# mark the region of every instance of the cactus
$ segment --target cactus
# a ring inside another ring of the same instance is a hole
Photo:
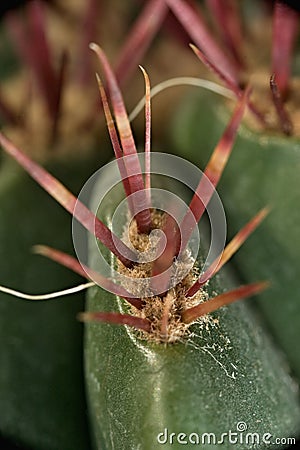
[[[104,169],[91,201],[91,210],[82,202],[80,194],[78,199],[44,169],[27,156],[1,132],[0,139],[3,149],[17,160],[33,178],[90,232],[88,261],[77,260],[66,253],[41,245],[34,249],[90,281],[66,292],[73,293],[91,286],[87,298],[87,311],[78,316],[86,323],[85,352],[85,366],[90,419],[96,448],[159,448],[163,444],[170,448],[203,443],[204,448],[223,443],[224,448],[273,448],[275,438],[282,438],[275,448],[283,448],[291,437],[300,435],[300,412],[297,388],[289,374],[284,356],[277,349],[258,316],[245,303],[230,304],[246,297],[271,291],[267,282],[253,282],[252,273],[260,280],[262,275],[249,264],[247,275],[251,284],[235,288],[236,279],[229,270],[215,276],[255,230],[268,213],[263,201],[255,210],[256,216],[245,225],[250,216],[237,213],[231,216],[243,227],[229,243],[208,265],[204,265],[206,241],[197,257],[192,254],[197,224],[217,196],[216,187],[227,163],[245,106],[262,122],[263,117],[250,98],[250,91],[235,87],[233,91],[239,100],[227,127],[209,160],[200,182],[193,186],[194,195],[177,223],[171,215],[180,208],[173,197],[164,213],[164,202],[155,204],[156,177],[150,175],[152,164],[155,173],[162,173],[150,153],[150,87],[147,72],[142,68],[146,85],[146,120],[145,155],[138,156],[118,83],[103,51],[93,43],[92,48],[100,59],[106,78],[108,98],[99,76],[98,81],[104,112],[120,175],[125,195],[118,188],[103,203],[101,212],[97,213],[99,198],[106,189],[105,180],[111,180],[115,175],[110,166]],[[120,73],[124,73],[130,53],[136,48],[136,57],[140,58],[169,6],[182,20],[186,15],[185,2],[177,0],[155,1],[149,2],[124,50]],[[36,436],[37,421],[26,436],[23,429],[17,439],[35,448],[86,448],[90,445],[78,427],[75,433],[51,433],[60,419],[58,404],[54,402],[52,420],[47,422],[47,413],[40,419],[49,430]],[[215,70],[219,73],[226,63],[225,78],[228,87],[232,88],[232,68],[210,40],[208,47],[212,54],[205,55],[194,47],[195,52],[212,67],[210,58],[219,60]],[[290,121],[277,89],[283,94],[285,84],[272,79],[273,99],[284,133],[291,134]],[[127,206],[122,215],[121,234],[117,236],[112,229],[113,216],[120,201]],[[0,291],[35,300],[54,298],[60,294],[26,295],[2,286]],[[186,190],[169,181],[157,183],[170,193],[177,192],[181,200],[187,195]],[[69,304],[56,301],[55,318],[66,308],[64,314],[74,314],[77,308],[72,299]],[[77,400],[76,412],[79,420],[84,418],[81,398],[76,397],[78,382],[70,387],[72,401]],[[151,11],[157,20],[148,22],[150,30],[141,43],[137,38]],[[100,249],[111,269],[102,275],[98,258]],[[149,244],[152,263],[137,262]],[[46,97],[47,106],[56,131],[56,113],[51,106],[53,99]],[[17,436],[12,430],[15,424],[9,424],[4,434]],[[200,38],[207,37],[206,29],[200,24]],[[186,161],[176,159],[180,171],[185,167]],[[165,248],[161,234],[152,233],[155,228],[165,233]],[[221,2],[208,2],[217,12]],[[59,360],[53,357],[55,369],[59,375]],[[31,356],[35,364],[40,359],[37,352]],[[38,3],[33,1],[33,8],[39,17]],[[126,235],[127,229],[134,243],[133,248]],[[73,428],[77,423],[71,418],[68,424]],[[31,195],[23,206],[32,205]],[[18,300],[13,300],[13,307],[19,308]],[[71,361],[69,368],[79,371]],[[207,231],[204,223],[203,234],[205,240]],[[20,315],[28,305],[21,305]],[[238,53],[235,64],[241,64]],[[41,305],[41,311],[47,311],[47,306]],[[78,338],[72,349],[72,355],[78,343]],[[208,138],[206,129],[202,141]],[[108,103],[112,105],[114,120]],[[20,24],[13,23],[17,31]],[[32,413],[37,414],[34,403]],[[28,313],[32,316],[33,304]]]
[[[112,252],[119,262],[110,262],[124,277],[119,285],[118,278],[108,279],[99,273],[98,248],[90,254],[90,268],[67,255],[47,247],[39,247],[39,252],[80,273],[111,292],[107,293],[95,286],[89,296],[88,311],[80,315],[80,319],[87,322],[86,345],[86,374],[91,416],[97,448],[158,448],[169,432],[175,433],[179,446],[183,432],[186,439],[195,439],[196,428],[199,438],[209,431],[219,439],[224,429],[243,426],[249,427],[249,432],[286,438],[298,433],[300,411],[292,382],[285,370],[283,361],[254,315],[243,305],[232,307],[232,312],[218,308],[266,289],[266,282],[254,283],[224,292],[224,287],[228,281],[222,281],[223,288],[213,283],[204,287],[241,245],[266,215],[266,210],[262,211],[244,227],[226,247],[223,253],[198,275],[190,265],[190,255],[185,251],[196,223],[200,220],[214,193],[229,156],[249,93],[245,94],[239,102],[229,123],[207,166],[192,199],[179,224],[180,233],[168,211],[163,222],[160,213],[151,207],[150,186],[150,90],[148,77],[143,68],[146,85],[146,119],[145,162],[147,169],[145,176],[145,188],[139,161],[122,97],[112,70],[102,50],[93,43],[92,48],[100,59],[106,76],[117,127],[115,128],[105,91],[98,77],[99,87],[110,134],[133,222],[129,228],[136,246],[142,246],[152,228],[151,222],[158,223],[167,237],[165,247],[161,253],[155,256],[152,264],[135,263],[134,249],[130,248],[104,224],[111,219],[116,206],[111,196],[104,208],[104,218],[99,218],[52,176],[23,153],[0,133],[1,146],[24,167],[33,178],[99,240],[104,250]],[[146,296],[138,297],[134,273],[144,278],[150,274],[149,285],[141,284]],[[218,381],[218,396],[209,381],[211,375]],[[240,442],[240,448],[251,447],[251,442]],[[261,442],[258,448],[267,448],[270,442]],[[173,257],[176,256],[178,266],[174,273]],[[127,329],[115,327],[111,324],[127,325]],[[230,448],[232,441],[225,442],[225,448]],[[178,281],[180,270],[185,272]],[[102,325],[96,322],[106,322],[110,325]],[[256,413],[263,421],[258,423]],[[154,246],[160,246],[159,241]]]

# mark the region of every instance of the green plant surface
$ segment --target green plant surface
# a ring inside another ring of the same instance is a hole
[[[1,81],[5,80],[14,75],[19,68],[19,64],[17,60],[16,56],[13,50],[6,30],[4,26],[0,21],[0,36],[1,40],[0,45],[0,61],[1,59],[0,77]]]
[[[263,133],[252,133],[246,126],[242,126],[230,159],[218,188],[228,217],[229,235],[238,229],[260,208],[267,205],[272,209],[262,225],[245,244],[232,260],[241,279],[246,282],[258,278],[269,279],[272,287],[258,296],[258,304],[266,319],[274,336],[286,354],[296,376],[300,379],[300,353],[297,345],[300,340],[300,267],[299,263],[300,245],[299,235],[300,207],[299,173],[300,169],[300,143],[298,139]],[[227,120],[228,112],[222,102],[215,103],[217,98],[207,95],[187,99],[174,121],[172,128],[173,141],[177,151],[183,156],[198,164],[205,164]]]
[[[160,448],[181,448],[182,444],[177,443],[162,445],[157,441],[157,435],[167,429],[169,433],[184,433],[188,436],[192,433],[215,433],[217,439],[221,439],[221,434],[237,430],[238,422],[246,422],[248,433],[269,433],[277,437],[296,436],[300,431],[300,414],[296,387],[289,375],[286,363],[263,329],[260,323],[244,302],[217,311],[213,316],[218,321],[206,328],[196,324],[192,326],[190,335],[175,344],[150,343],[139,338],[136,332],[124,327],[93,323],[86,324],[85,343],[85,368],[88,399],[95,440],[95,448],[100,449],[118,448],[152,450]],[[96,287],[89,290],[87,301],[87,311],[124,311],[124,304],[114,295]],[[263,444],[257,445],[244,442],[234,445],[236,449],[257,448],[284,448],[280,446]],[[98,249],[91,247],[90,266],[97,268]],[[220,292],[220,283],[224,286],[222,279],[219,284],[210,282],[209,293]],[[108,223],[113,204],[104,208]],[[225,437],[222,448],[230,449],[233,445]],[[206,443],[201,448],[216,448],[220,446]],[[194,448],[191,442],[186,448]],[[226,287],[231,281],[226,280]]]
[[[28,302],[0,293],[0,433],[25,448],[40,450],[86,450],[90,449],[84,390],[82,359],[82,326],[76,319],[77,312],[83,309],[84,294],[79,294],[47,302]],[[7,161],[1,166],[0,177],[0,234],[1,284],[29,293],[47,293],[73,286],[82,282],[81,278],[69,271],[41,257],[30,253],[33,244],[45,243],[72,252],[71,228],[71,218],[20,169],[12,161]],[[91,169],[91,161],[84,164],[80,161],[71,163],[70,161],[51,166],[51,170],[61,179],[68,179],[71,189],[79,189]]]

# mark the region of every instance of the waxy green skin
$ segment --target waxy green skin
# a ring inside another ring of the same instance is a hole
[[[84,382],[82,364],[82,326],[76,319],[76,314],[84,308],[84,293],[45,302],[28,302],[0,293],[0,431],[1,435],[27,449],[46,450],[88,450],[90,446],[84,389]],[[0,169],[0,236],[1,284],[30,293],[47,293],[81,284],[83,279],[45,258],[30,253],[32,245],[42,243],[72,252],[71,227],[71,217],[12,161],[5,161]],[[62,180],[68,177],[70,189],[78,189],[90,170],[80,162],[71,164],[69,160],[66,164],[52,165],[51,170]]]
[[[229,231],[231,235],[253,216],[258,210],[267,205],[271,207],[271,212],[264,222],[239,251],[232,261],[242,281],[249,282],[257,278],[270,280],[272,287],[258,296],[259,305],[275,338],[286,354],[295,375],[300,381],[300,353],[298,347],[300,340],[300,266],[299,262],[300,248],[299,232],[300,228],[300,143],[299,139],[266,133],[254,133],[242,125],[231,157],[222,177],[218,190],[224,204],[228,220]],[[172,134],[176,149],[183,156],[200,165],[205,164],[226,123],[228,113],[222,101],[218,102],[216,96],[204,95],[197,98],[189,98],[181,108],[172,127]]]
[[[104,450],[117,448],[152,450],[163,448],[183,448],[180,443],[162,445],[157,442],[157,436],[167,428],[169,433],[215,433],[218,439],[230,430],[235,433],[238,422],[245,421],[249,433],[270,433],[274,436],[294,436],[300,433],[300,413],[296,387],[287,372],[286,362],[270,340],[258,320],[244,302],[219,310],[213,315],[220,323],[203,331],[197,324],[192,326],[190,334],[180,342],[168,345],[151,343],[140,339],[136,332],[127,327],[96,323],[86,323],[85,344],[85,368],[90,415],[94,433],[95,448]],[[87,301],[87,311],[125,311],[121,299],[97,287],[89,289]],[[255,448],[282,448],[282,446],[262,444],[258,445],[235,444],[236,449]],[[91,245],[90,260],[92,267],[97,268],[98,250]],[[220,292],[220,288],[212,281],[209,288],[210,292]],[[229,449],[233,446],[225,437],[222,448]],[[111,211],[109,205],[106,210],[108,223]],[[217,448],[207,444],[200,448]],[[186,448],[195,448],[191,442]]]

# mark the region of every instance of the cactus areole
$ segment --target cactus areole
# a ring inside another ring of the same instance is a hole
[[[144,160],[145,170],[142,170],[125,107],[116,79],[104,52],[95,44],[90,44],[91,49],[97,54],[107,79],[107,84],[116,124],[114,122],[106,93],[99,76],[97,75],[98,84],[108,128],[127,201],[127,212],[130,218],[125,225],[127,231],[118,236],[78,199],[69,192],[63,185],[36,163],[28,158],[1,133],[0,140],[2,147],[21,164],[35,180],[72,214],[83,227],[94,235],[99,242],[112,252],[116,259],[117,271],[125,285],[109,277],[105,277],[82,264],[73,262],[72,268],[106,289],[124,298],[132,309],[130,314],[83,313],[80,317],[82,321],[100,321],[130,325],[159,340],[166,341],[174,341],[174,336],[167,331],[171,327],[187,329],[189,324],[215,310],[236,300],[250,296],[266,288],[267,282],[259,282],[244,286],[211,299],[203,305],[204,295],[201,288],[228,260],[265,216],[267,210],[263,210],[248,223],[225,249],[220,251],[209,266],[199,275],[191,263],[191,253],[189,242],[194,230],[212,198],[216,193],[215,189],[230,155],[235,137],[249,96],[249,91],[245,92],[239,103],[198,184],[195,188],[190,204],[182,214],[181,223],[172,215],[179,207],[175,204],[172,213],[155,208],[151,203],[152,197],[150,159],[150,129],[151,123],[150,100],[150,85],[147,73],[141,68],[145,79],[146,91],[146,104],[145,111],[146,123]],[[67,256],[42,247],[39,251],[67,266]],[[162,235],[152,237],[155,229],[161,230]],[[130,280],[138,279],[132,288]],[[150,254],[141,259],[144,251]],[[144,278],[148,282],[138,286]],[[186,264],[190,266],[189,270],[184,269]],[[194,261],[200,257],[197,253]]]

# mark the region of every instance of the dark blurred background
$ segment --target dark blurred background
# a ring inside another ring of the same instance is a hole
[[[24,4],[28,1],[31,1],[29,0],[11,0],[7,1],[1,1],[0,6],[0,16],[1,16],[7,12],[8,10],[13,9],[19,7],[23,4]],[[47,0],[42,0],[45,1],[49,1]]]
[[[23,4],[31,0],[10,0],[8,1],[1,1],[0,4],[0,18],[6,12],[11,9],[13,9],[19,7]],[[282,0],[282,2],[287,4],[299,11],[300,11],[300,3],[299,1],[291,0]],[[57,0],[42,0],[46,2],[55,4]],[[260,0],[263,1],[265,0]]]

